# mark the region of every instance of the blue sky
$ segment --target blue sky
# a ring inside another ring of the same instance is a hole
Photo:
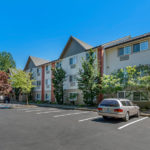
[[[11,52],[16,62],[18,68],[23,69],[29,55],[38,57],[49,60],[53,60],[58,58],[66,43],[71,34],[72,35],[89,44],[93,46],[99,45],[103,43],[111,41],[124,36],[129,35],[136,36],[150,31],[150,0],[4,0],[0,0],[0,51],[6,51]]]

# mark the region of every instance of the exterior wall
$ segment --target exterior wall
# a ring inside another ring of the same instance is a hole
[[[135,42],[126,43],[128,44],[123,44],[120,46],[118,46],[108,49],[105,50],[104,59],[105,59],[104,64],[104,74],[109,74],[121,68],[123,68],[127,66],[132,66],[136,65],[137,66],[141,64],[143,65],[144,64],[150,64],[150,38],[142,38],[144,39],[133,41]],[[131,55],[130,53],[129,58],[128,60],[120,61],[120,57],[118,55],[118,49],[122,47],[124,47],[125,46],[131,46]],[[137,43],[147,41],[148,39],[149,44],[149,46],[148,50],[138,52],[134,53],[133,52],[133,47],[132,45]]]

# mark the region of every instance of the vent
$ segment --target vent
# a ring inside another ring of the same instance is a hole
[[[69,66],[72,68],[72,69],[76,67],[76,64],[73,64]]]
[[[130,60],[129,59],[129,55],[124,55],[126,56],[120,56],[120,61]]]

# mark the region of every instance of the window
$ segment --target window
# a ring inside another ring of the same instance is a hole
[[[140,50],[143,51],[148,49],[148,41],[147,41],[140,43]]]
[[[119,48],[118,55],[119,56],[123,56],[124,54],[124,48]]]
[[[70,75],[69,80],[71,82],[76,82],[76,75]]]
[[[131,54],[131,46],[128,46],[124,48],[124,55],[128,55]]]
[[[100,106],[113,107],[118,107],[119,105],[119,103],[115,100],[103,100],[100,105]]]
[[[76,75],[71,75],[69,76],[70,86],[75,86],[76,82]]]
[[[86,55],[86,60],[89,60],[90,56],[89,52],[87,52]],[[96,53],[94,52],[92,56],[94,58],[96,58]]]
[[[41,84],[41,81],[37,81],[37,88],[40,88]]]
[[[118,94],[118,98],[125,98],[125,93],[123,92],[119,92]]]
[[[86,53],[86,60],[89,60],[89,53]]]
[[[126,103],[126,101],[121,101],[122,105],[124,106],[128,105]]]
[[[37,68],[37,75],[40,76],[40,68]]]
[[[50,66],[48,66],[50,65],[46,66],[45,70],[46,68],[46,73],[49,73],[50,71]]]
[[[140,50],[140,43],[136,44],[134,44],[133,47],[133,52],[139,52]]]
[[[138,101],[140,100],[140,92],[134,92],[133,95],[133,100]]]
[[[45,81],[47,89],[48,88],[50,87],[50,79],[46,79]]]
[[[147,50],[148,48],[148,41],[144,41],[146,42],[143,42],[136,44],[133,45],[133,52],[137,52]]]
[[[69,59],[70,65],[72,65],[76,64],[76,57],[73,57]]]
[[[61,62],[57,62],[56,64],[56,68],[60,68],[61,66]]]
[[[127,46],[123,48],[119,48],[118,52],[118,56],[122,56],[131,54],[131,46]]]
[[[50,94],[46,93],[45,95],[45,99],[48,100],[50,99]]]
[[[37,99],[40,99],[41,95],[39,94],[36,95]]]

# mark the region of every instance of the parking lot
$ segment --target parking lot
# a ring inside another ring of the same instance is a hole
[[[75,150],[79,149],[86,150],[127,150],[125,149],[134,150],[148,150],[150,146],[150,120],[148,117],[132,118],[128,122],[124,122],[120,119],[113,119],[105,120],[95,112],[88,111],[70,110],[60,109],[54,108],[36,107],[38,108],[24,108],[12,109],[0,110],[0,150]]]

